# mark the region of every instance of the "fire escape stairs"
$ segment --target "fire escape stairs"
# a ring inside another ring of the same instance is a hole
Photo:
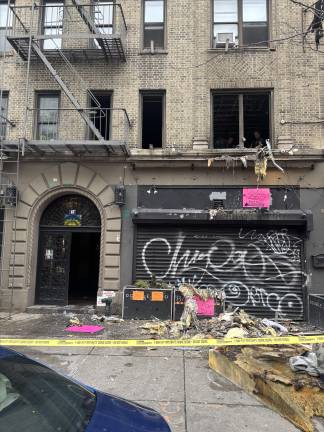
[[[31,46],[33,50],[37,55],[43,63],[54,79],[58,84],[80,115],[84,120],[89,128],[100,142],[105,142],[103,137],[85,110],[81,107],[80,103],[52,65],[44,53],[36,42],[32,40],[31,42]]]
[[[98,44],[105,54],[108,58],[110,53],[107,52],[108,45],[106,46],[102,38],[102,34],[100,33],[91,16],[91,15],[79,1],[80,0],[72,0],[72,3],[76,8],[80,16],[84,22],[87,26],[91,33],[98,36],[96,40]]]
[[[46,51],[41,48],[39,41],[32,36],[29,35],[29,31],[23,24],[17,15],[16,15],[26,34],[26,36],[17,38],[13,37],[8,37],[8,40],[24,60],[28,60],[31,55],[34,55],[41,60],[44,65],[54,79],[83,119],[96,139],[98,144],[104,145],[109,155],[112,150],[111,147],[102,135],[95,125],[87,110],[83,109],[80,103],[67,84],[61,77],[58,72],[54,67],[50,60],[52,57],[48,56]],[[93,18],[86,8],[79,3],[79,0],[72,0],[72,2],[87,27],[93,35],[98,36],[94,38],[107,58],[111,58],[114,53],[111,49],[108,40],[102,37],[103,35],[98,29],[93,20]],[[93,95],[89,91],[91,98],[99,109],[102,108],[100,104]],[[57,48],[57,50],[65,61],[70,63],[68,59],[65,56],[61,48]],[[119,55],[122,52],[118,46],[116,48]],[[79,81],[82,81],[81,76]],[[31,49],[28,48],[29,44]]]

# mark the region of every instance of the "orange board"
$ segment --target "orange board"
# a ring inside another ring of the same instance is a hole
[[[144,292],[142,291],[133,291],[132,295],[132,299],[136,301],[144,301]]]
[[[157,292],[153,291],[152,294],[152,301],[157,301],[162,302],[164,301],[164,297],[163,292]]]

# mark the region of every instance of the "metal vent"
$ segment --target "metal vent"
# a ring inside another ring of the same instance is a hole
[[[224,200],[220,199],[214,199],[212,202],[212,208],[215,209],[223,209],[224,207]]]

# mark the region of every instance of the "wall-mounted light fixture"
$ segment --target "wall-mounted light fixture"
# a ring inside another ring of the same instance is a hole
[[[126,189],[124,185],[122,184],[119,185],[115,187],[115,204],[118,204],[116,205],[121,206],[125,205],[126,201]]]

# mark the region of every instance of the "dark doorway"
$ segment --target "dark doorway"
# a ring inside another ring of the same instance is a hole
[[[88,198],[77,195],[66,195],[55,200],[46,208],[41,218],[40,225],[38,256],[36,297],[36,303],[46,305],[88,304],[95,304],[98,287],[100,252],[100,242],[101,224],[99,211],[96,207]]]
[[[164,93],[162,92],[149,93],[143,92],[142,97],[142,149],[161,148],[163,145],[163,128],[164,106]]]
[[[70,271],[68,295],[68,304],[83,304],[95,303],[97,294],[99,270],[100,246],[100,233],[92,233],[74,232],[72,234],[70,263]]]

